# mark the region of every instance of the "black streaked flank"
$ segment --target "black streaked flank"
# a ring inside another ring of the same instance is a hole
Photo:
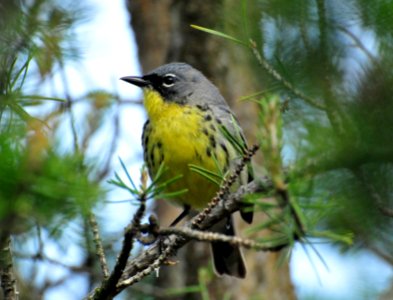
[[[209,108],[207,104],[201,105],[197,104],[199,105],[196,105],[197,108],[202,111],[206,111],[210,109]]]
[[[224,143],[220,143],[220,146],[225,153],[226,166],[229,167],[229,153],[227,148],[225,144]]]
[[[160,148],[160,158],[159,165],[160,165],[164,162],[165,156],[164,157],[164,153]]]
[[[197,161],[202,162],[202,158],[200,154],[197,149],[193,149],[195,150],[195,157],[199,160]]]
[[[211,150],[208,146],[206,149],[206,154],[209,156],[207,157],[211,157]]]
[[[149,139],[149,133],[151,132],[146,132],[148,133],[144,136],[143,143],[144,145],[148,145]]]
[[[225,144],[224,143],[220,143],[220,145],[224,152],[228,155],[228,153],[229,155],[228,150]]]
[[[210,135],[209,138],[210,144],[214,149],[216,147],[216,143],[215,139],[213,135]]]
[[[151,163],[154,168],[155,165],[155,152],[154,154],[155,149],[155,145],[153,145],[150,150],[150,157]]]
[[[149,126],[150,121],[148,120],[147,120],[144,125],[143,128],[142,141],[142,145],[145,149],[145,146],[147,146],[149,140],[149,136],[151,132],[151,128]]]

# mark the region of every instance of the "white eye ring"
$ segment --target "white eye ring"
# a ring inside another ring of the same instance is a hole
[[[166,87],[167,88],[168,88],[174,85],[175,83],[175,81],[176,75],[172,74],[173,73],[169,73],[167,74],[163,77],[162,86]]]

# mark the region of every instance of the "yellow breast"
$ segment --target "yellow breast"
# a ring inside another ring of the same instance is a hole
[[[177,203],[189,205],[194,208],[201,208],[209,202],[218,189],[218,185],[210,181],[201,175],[190,170],[190,164],[197,165],[216,173],[226,168],[228,160],[226,152],[221,149],[216,136],[219,132],[213,118],[205,118],[209,113],[211,117],[211,112],[203,111],[195,107],[163,101],[159,93],[149,89],[145,91],[144,103],[150,122],[148,128],[146,128],[144,145],[145,157],[151,175],[154,176],[162,162],[168,170],[162,180],[166,180],[182,174],[182,178],[169,186],[167,192],[174,192],[186,188],[188,192],[175,199]]]

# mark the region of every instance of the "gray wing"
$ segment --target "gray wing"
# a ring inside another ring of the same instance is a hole
[[[217,122],[222,124],[228,131],[232,136],[240,142],[245,145],[245,149],[247,149],[247,145],[245,137],[243,132],[234,114],[227,105],[212,106],[213,113],[217,120]],[[240,184],[247,184],[253,180],[253,172],[251,164],[247,164],[240,176]],[[240,210],[241,215],[244,220],[249,223],[252,223],[253,215],[253,211],[250,209],[254,206],[251,204],[245,204],[241,207],[245,208]],[[233,170],[237,165],[241,159],[243,153],[239,153],[235,150],[231,150],[234,151],[233,158],[238,157],[240,158],[232,160],[231,169]],[[223,132],[222,138],[226,140],[225,142],[226,144],[230,143],[226,138]]]

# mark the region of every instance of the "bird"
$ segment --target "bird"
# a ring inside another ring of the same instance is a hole
[[[215,174],[224,174],[232,169],[240,159],[240,155],[225,133],[225,130],[246,144],[243,132],[234,114],[216,86],[197,69],[184,62],[175,62],[160,66],[142,76],[125,76],[120,79],[143,89],[144,98],[143,102],[148,118],[143,128],[142,141],[145,162],[147,166],[150,177],[154,178],[162,164],[167,168],[163,176],[167,180],[180,175],[181,177],[166,187],[168,193],[186,189],[185,193],[169,200],[183,207],[184,211],[172,224],[174,225],[192,210],[198,211],[204,208],[211,200],[219,189],[219,184],[213,182],[191,167],[195,165]],[[219,275],[227,275],[240,278],[246,278],[246,268],[243,256],[239,246],[217,241],[211,244],[215,272]],[[232,215],[213,226],[212,231],[234,236],[235,230]],[[252,169],[249,165],[239,178],[240,184],[246,183],[252,180]],[[243,209],[239,211],[242,217],[247,223],[252,223],[253,213],[251,209]]]

